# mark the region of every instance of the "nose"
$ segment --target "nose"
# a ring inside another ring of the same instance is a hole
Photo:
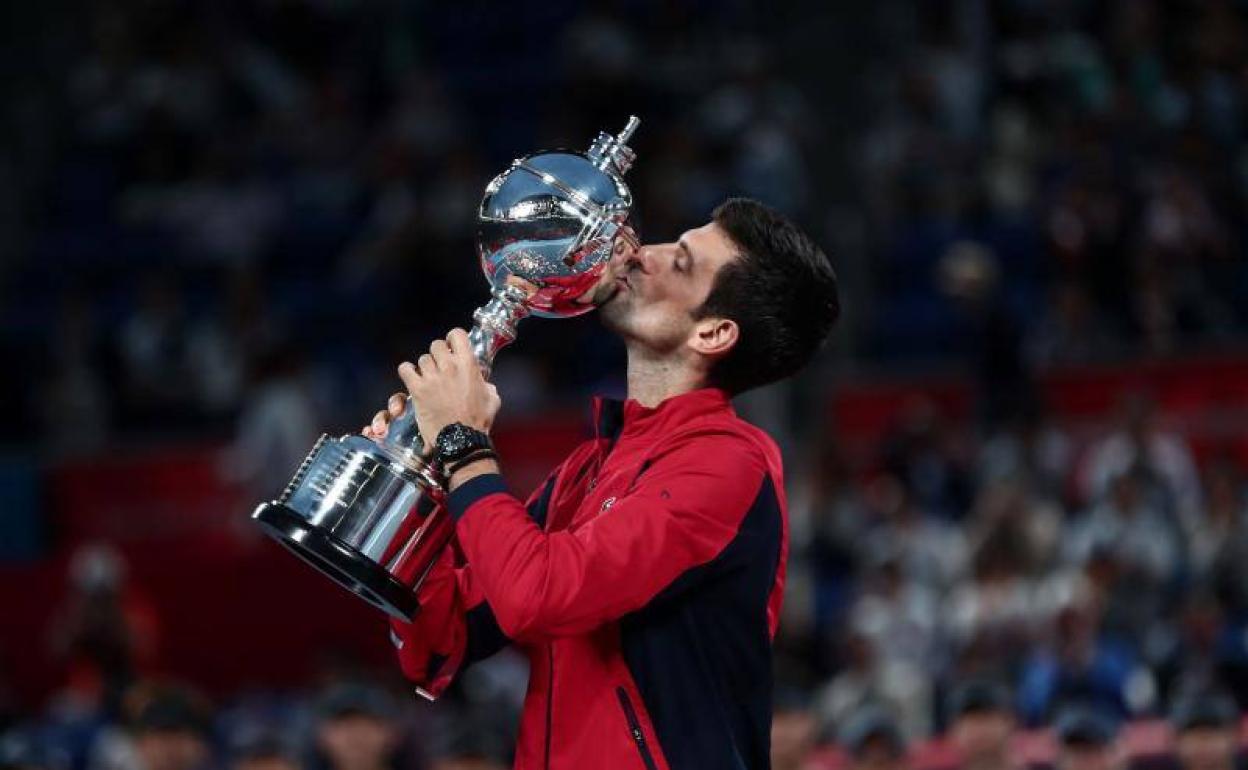
[[[618,234],[613,245],[612,261],[616,263],[619,268],[640,269],[644,272],[648,272],[645,254],[645,247],[641,246],[634,230],[630,227],[625,227]]]
[[[639,246],[631,249],[627,254],[625,258],[625,266],[631,270],[635,270],[648,275],[652,273],[654,264],[651,246]]]

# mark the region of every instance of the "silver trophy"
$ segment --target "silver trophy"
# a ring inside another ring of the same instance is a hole
[[[425,458],[425,444],[416,427],[415,410],[409,406],[380,442],[359,435],[321,436],[278,499],[260,505],[252,515],[271,537],[342,586],[395,617],[408,620],[419,611],[416,590],[451,538],[454,526],[444,509],[445,479],[442,469]],[[491,286],[491,301],[475,311],[469,336],[474,353],[487,378],[495,353],[515,339],[517,322],[529,315],[552,318],[571,317],[593,309],[584,297],[596,287],[631,211],[632,196],[622,177],[636,157],[626,143],[640,122],[632,116],[618,136],[600,133],[587,152],[560,151],[542,152],[518,159],[488,184],[479,209],[476,245],[481,266]]]

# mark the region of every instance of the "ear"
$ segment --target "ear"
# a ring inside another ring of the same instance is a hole
[[[729,352],[739,339],[739,328],[736,322],[727,318],[709,317],[697,322],[687,343],[693,350],[702,355],[709,357],[718,358]]]

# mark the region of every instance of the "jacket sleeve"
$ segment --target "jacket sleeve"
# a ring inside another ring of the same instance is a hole
[[[390,618],[391,640],[396,649],[402,671],[427,697],[436,698],[445,690],[460,670],[499,651],[512,641],[501,630],[475,578],[471,565],[456,562],[455,547],[447,547],[422,582],[417,593],[421,610],[410,623]],[[544,520],[555,473],[531,497],[526,506],[526,514],[536,520]]]
[[[724,431],[703,430],[686,433],[654,456],[634,488],[598,516],[576,529],[545,533],[526,515],[524,506],[505,491],[500,475],[480,475],[457,488],[447,499],[462,550],[501,627],[508,636],[560,636],[585,632],[644,606],[691,568],[710,562],[733,540],[762,486],[768,469],[761,449],[747,437]]]
[[[401,669],[406,677],[428,697],[436,698],[445,690],[463,664],[467,645],[467,605],[469,598],[465,589],[471,582],[471,574],[466,574],[468,567],[455,567],[453,548],[447,547],[426,576],[417,592],[421,610],[411,622],[390,618],[391,641],[395,645]]]

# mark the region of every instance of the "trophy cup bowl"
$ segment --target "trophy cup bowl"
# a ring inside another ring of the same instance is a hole
[[[411,403],[390,426],[384,440],[374,440],[361,435],[321,436],[278,498],[257,507],[252,516],[264,531],[304,561],[371,604],[400,619],[409,620],[419,611],[416,590],[453,535],[453,524],[444,509],[445,479],[442,469],[426,457],[424,441],[417,428]],[[477,255],[491,288],[491,300],[473,314],[475,324],[469,335],[475,357],[488,378],[495,353],[515,339],[516,324],[529,314],[553,319],[586,313],[594,307],[584,299],[600,280],[631,210],[633,197],[623,179],[635,156],[626,143],[640,122],[633,116],[619,135],[599,134],[587,152],[549,151],[519,158],[488,184],[478,212]]]

